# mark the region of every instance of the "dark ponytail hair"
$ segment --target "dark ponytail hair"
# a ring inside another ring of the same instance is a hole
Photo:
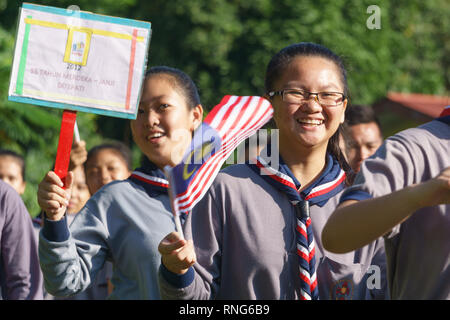
[[[126,165],[128,170],[131,171],[133,166],[132,159],[132,153],[128,146],[123,143],[119,141],[109,141],[111,142],[104,143],[93,147],[88,151],[87,158],[84,164],[86,170],[87,165],[92,158],[101,151],[106,150],[110,150],[114,152],[119,156],[120,156]]]
[[[320,57],[326,59],[335,63],[340,72],[340,76],[344,89],[344,94],[347,100],[349,96],[349,91],[347,81],[347,73],[341,58],[329,49],[321,45],[307,42],[302,42],[287,46],[273,56],[268,65],[266,70],[265,83],[265,93],[277,90],[274,86],[276,82],[294,58],[302,56]],[[339,146],[339,137],[343,127],[339,125],[338,129],[329,140],[327,148],[327,151],[337,159],[342,169],[346,172],[347,178],[346,182],[349,186],[352,184],[355,176],[351,168],[347,162],[343,153]]]
[[[165,75],[169,76],[169,79],[173,80],[173,84],[176,88],[180,89],[182,93],[186,100],[188,107],[191,109],[200,104],[200,98],[197,87],[191,78],[187,74],[182,71],[178,69],[166,66],[155,66],[146,71],[145,78],[147,79],[154,75]]]
[[[22,179],[25,183],[26,180],[25,177],[26,169],[26,165],[24,157],[21,155],[12,150],[4,149],[0,149],[0,156],[8,156],[14,159],[15,162],[19,165],[21,169]]]

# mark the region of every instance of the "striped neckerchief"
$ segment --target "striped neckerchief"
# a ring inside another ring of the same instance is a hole
[[[310,205],[317,205],[320,207],[324,206],[328,200],[345,188],[345,184],[346,174],[334,157],[327,153],[326,158],[327,158],[326,165],[321,175],[311,183],[312,184],[300,192],[298,192],[302,184],[296,178],[280,156],[278,169],[271,167],[267,160],[258,156],[255,164],[248,163],[247,165],[254,171],[259,174],[270,184],[285,192],[289,199],[297,199],[299,196],[301,200],[308,200]]]
[[[140,167],[134,170],[129,178],[133,182],[143,187],[144,189],[150,197],[154,197],[161,194],[168,194],[169,182],[167,181],[163,171],[145,157]]]

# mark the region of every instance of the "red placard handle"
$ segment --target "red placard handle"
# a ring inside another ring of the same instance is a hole
[[[63,112],[60,133],[58,146],[54,170],[56,174],[60,177],[65,185],[65,178],[67,177],[70,158],[70,154],[73,140],[74,126],[76,118],[76,111],[64,110]]]

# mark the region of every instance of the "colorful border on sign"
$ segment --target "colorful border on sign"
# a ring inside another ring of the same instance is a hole
[[[132,86],[133,72],[134,68],[134,64],[136,48],[137,34],[138,30],[134,28],[133,33],[133,37],[131,45],[130,61],[129,66],[129,70],[127,88],[126,98],[125,107],[126,110],[129,110],[130,106],[130,102]]]
[[[88,20],[112,23],[140,28],[147,29],[151,29],[151,23],[143,21],[129,19],[125,18],[108,16],[81,11],[76,11],[80,18]],[[54,7],[37,5],[29,3],[23,3],[21,8],[29,9],[61,15],[68,16],[72,16],[74,15],[73,11],[69,13],[69,9],[65,9]]]
[[[27,23],[25,27],[24,39],[22,45],[22,49],[20,58],[18,74],[16,82],[16,87],[15,92],[20,95],[24,94],[23,93],[23,89],[24,77],[26,62],[28,46],[30,30],[30,27]],[[29,19],[32,16],[28,16]]]
[[[126,40],[132,40],[133,36],[132,35],[115,32],[98,29],[83,27],[71,26],[66,24],[34,19],[28,17],[24,19],[26,24],[32,24],[41,26],[45,27],[69,30],[76,28],[77,31],[88,32],[93,34],[98,35],[109,37],[113,37]],[[141,42],[144,41],[144,37],[137,37],[137,41]]]
[[[120,109],[125,109],[125,105],[121,103],[113,102],[105,100],[95,99],[85,97],[81,97],[62,94],[46,92],[44,92],[36,90],[28,89],[24,89],[24,94],[34,96],[40,96],[46,98],[65,99],[69,99],[76,102],[76,101],[95,104],[102,105],[104,105]]]
[[[9,96],[7,100],[20,103],[30,104],[61,109],[65,109],[69,110],[85,112],[114,117],[129,119],[135,119],[136,117],[134,113],[115,112],[115,111],[100,109],[93,107],[84,107],[76,105],[57,102],[54,102],[32,98],[16,96]]]
[[[55,102],[26,97],[14,96],[9,95],[7,100],[18,102],[36,104],[42,106],[78,111],[87,112],[116,117],[132,119],[136,119],[137,107],[134,114],[124,112],[108,110],[92,107],[84,107],[71,104]],[[132,83],[136,46],[136,41],[140,42],[146,40],[142,37],[137,37],[137,29],[133,29],[133,35],[124,34],[95,29],[89,29],[94,34],[116,37],[122,39],[131,40],[131,47],[129,71],[126,96],[126,100],[124,105],[112,102],[102,101],[101,104],[111,106],[124,108],[126,110],[130,110],[130,103]],[[43,26],[53,27],[67,29],[71,28],[68,25],[37,20],[33,20],[31,15],[25,18],[25,28],[24,39],[22,43],[22,50],[20,58],[15,93],[22,96],[24,91],[23,86],[26,62],[30,29],[30,24],[37,24]],[[98,15],[81,11],[77,11],[78,18],[111,23],[148,29],[148,33],[144,60],[143,73],[145,72],[148,56],[148,51],[151,33],[151,23],[123,18]],[[47,12],[59,15],[71,16],[74,14],[65,9],[23,3],[22,8]],[[141,93],[139,91],[138,95],[137,106],[139,103]],[[48,96],[54,96],[54,94],[40,92]],[[95,102],[91,99],[87,98],[91,102]],[[73,100],[73,97],[68,98]]]

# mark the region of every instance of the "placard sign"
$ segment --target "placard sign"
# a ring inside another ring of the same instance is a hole
[[[151,32],[151,24],[146,22],[100,15],[92,13],[24,3],[20,12],[8,98],[13,101],[77,111],[88,112],[124,118],[135,119],[146,65]]]

